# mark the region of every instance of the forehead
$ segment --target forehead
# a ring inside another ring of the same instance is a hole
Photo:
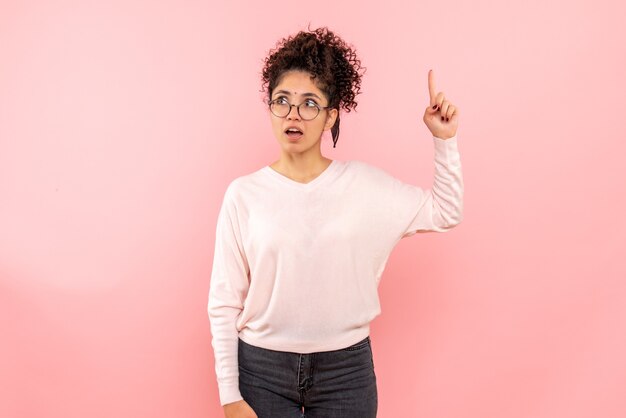
[[[282,76],[274,91],[282,90],[286,91],[290,94],[298,96],[308,93],[314,93],[321,97],[323,92],[319,89],[311,79],[311,77],[309,73],[301,71],[289,71],[282,75]]]

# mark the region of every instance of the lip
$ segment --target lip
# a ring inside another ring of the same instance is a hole
[[[293,137],[289,136],[285,131],[284,133],[285,137],[290,141],[294,142],[298,142],[299,141],[303,138],[304,134],[303,133],[296,137]]]
[[[283,132],[286,134],[288,129],[292,128],[297,129],[303,133],[304,133],[303,129],[299,126],[295,125],[289,125],[284,128]]]

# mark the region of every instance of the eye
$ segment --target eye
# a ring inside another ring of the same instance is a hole
[[[310,99],[306,101],[307,107],[317,107],[317,105],[315,101]]]
[[[283,96],[276,98],[275,101],[275,102],[280,104],[284,104],[289,103],[285,100],[287,99]]]

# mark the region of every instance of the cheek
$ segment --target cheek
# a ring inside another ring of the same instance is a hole
[[[277,121],[272,120],[272,127],[273,131],[277,134],[282,134],[282,126],[281,124],[276,122]]]

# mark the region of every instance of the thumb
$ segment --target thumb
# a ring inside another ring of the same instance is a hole
[[[431,105],[427,106],[426,111],[427,114],[431,115],[436,114],[439,110],[438,108],[436,109],[433,108],[433,106],[437,106],[436,103],[435,105]]]

